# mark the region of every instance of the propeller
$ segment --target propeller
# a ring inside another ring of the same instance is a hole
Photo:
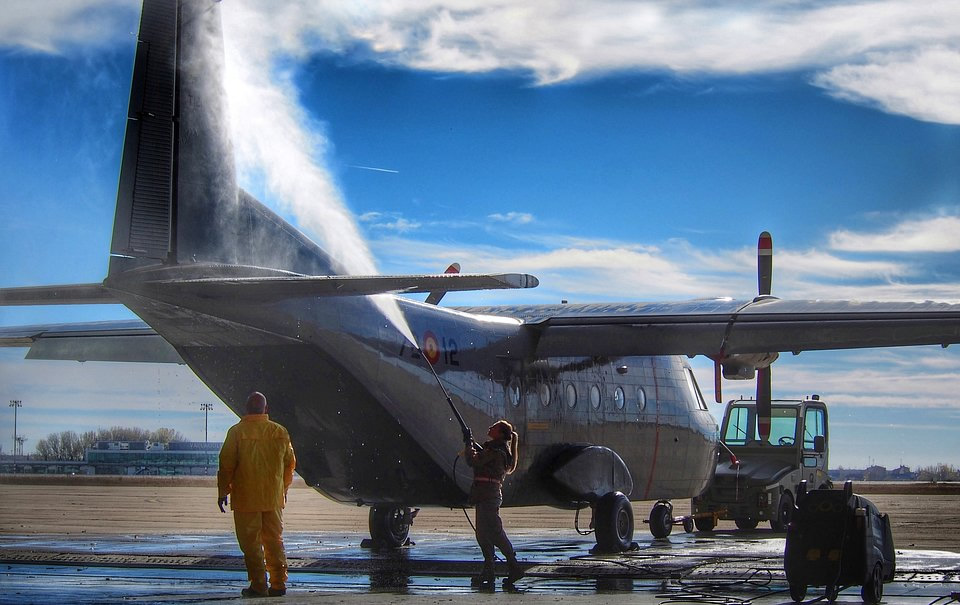
[[[758,259],[758,290],[759,296],[769,296],[771,293],[772,281],[772,263],[773,257],[772,238],[769,232],[765,231],[760,234],[758,241],[757,255]]]
[[[756,384],[757,429],[761,440],[768,441],[770,432],[771,402],[771,364],[777,355],[761,355],[748,360],[737,354],[730,360],[722,348],[718,354],[712,357],[714,364],[714,389],[716,403],[722,403],[722,380],[725,361],[733,368],[729,377],[734,377],[738,368],[743,371],[738,378],[747,378],[746,369],[755,370]],[[770,297],[772,288],[773,252],[772,236],[765,230],[759,237],[757,247],[758,294],[753,302],[759,302],[765,298]],[[755,367],[761,363],[766,363],[766,367]]]
[[[756,368],[756,402],[758,433],[762,441],[768,441],[770,433],[771,411],[771,372],[772,366],[768,365],[763,368]],[[769,232],[765,231],[759,235],[757,252],[758,264],[758,285],[759,297],[770,296],[772,283],[772,269],[773,253],[772,238]]]

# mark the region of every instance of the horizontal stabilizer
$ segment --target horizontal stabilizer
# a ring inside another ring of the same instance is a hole
[[[389,293],[412,293],[527,288],[535,287],[540,283],[536,277],[526,274],[441,274],[443,275],[361,276],[333,275],[329,276],[284,276],[184,279],[152,282],[166,290],[203,297],[234,297],[241,294],[245,299],[261,301],[277,300],[293,297],[355,296]]]
[[[113,321],[9,327],[0,327],[0,347],[29,347],[26,359],[57,360],[135,362],[184,363],[174,348],[143,322],[138,320]]]
[[[4,288],[0,289],[0,306],[35,305],[101,304],[121,304],[113,295],[100,284],[72,284],[70,285],[38,286],[30,287]]]

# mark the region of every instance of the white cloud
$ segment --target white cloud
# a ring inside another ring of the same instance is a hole
[[[959,124],[957,96],[960,6],[952,0],[936,0],[920,3],[904,0],[820,3],[718,3],[706,0],[680,3],[661,1],[628,3],[612,0],[578,3],[546,3],[533,1],[490,2],[483,0],[413,0],[401,3],[336,2],[256,6],[262,27],[286,32],[280,40],[283,51],[298,57],[319,48],[340,52],[363,42],[376,60],[417,69],[456,73],[486,72],[503,68],[529,71],[539,83],[546,84],[597,73],[635,69],[678,73],[735,75],[800,70],[815,72],[814,82],[836,96],[925,120]]]
[[[829,247],[835,250],[857,252],[899,252],[903,253],[926,252],[953,252],[960,251],[960,216],[945,215],[926,219],[905,220],[883,231],[874,233],[843,230],[837,231],[829,235]]]
[[[242,51],[258,65],[271,65],[271,58],[281,55],[304,57],[315,51],[354,52],[364,44],[373,59],[415,69],[462,73],[510,69],[529,71],[539,83],[551,83],[591,74],[634,69],[679,73],[735,75],[798,70],[813,71],[813,82],[836,97],[919,119],[952,124],[960,123],[960,41],[960,4],[952,0],[878,0],[813,3],[773,2],[732,4],[701,0],[680,3],[661,0],[631,3],[613,0],[573,3],[546,3],[533,0],[490,1],[484,0],[410,0],[400,3],[342,1],[266,3],[239,1],[222,4],[228,31],[238,42],[231,52]],[[135,10],[137,0],[11,0],[0,16],[0,45],[42,52],[60,52],[67,45],[85,44],[103,46],[126,34],[113,17],[118,7]],[[264,101],[273,96],[264,89],[257,108],[271,109]],[[250,93],[270,80],[256,78]]]
[[[393,231],[403,233],[403,232],[412,231],[420,228],[421,223],[401,217],[391,221],[372,224],[372,228]]]
[[[865,63],[840,65],[820,74],[814,79],[814,83],[830,90],[832,95],[841,99],[875,105],[888,112],[907,115],[923,120],[948,124],[960,124],[960,49],[940,46],[916,49],[909,52],[879,53],[868,55]]]
[[[129,21],[131,13],[139,11],[140,0],[69,0],[6,0],[0,12],[0,47],[22,48],[32,52],[59,53],[66,47],[77,46],[103,47],[131,38],[137,34],[122,25]]]
[[[432,272],[452,261],[458,261],[467,272],[530,272],[540,279],[540,287],[531,291],[486,294],[470,293],[471,302],[481,296],[492,304],[503,302],[532,302],[560,300],[666,300],[728,296],[746,300],[756,295],[756,252],[750,249],[700,249],[683,240],[672,240],[655,247],[607,240],[581,240],[543,232],[532,235],[525,245],[507,248],[485,244],[474,245],[388,236],[371,240],[371,245],[389,265],[388,273]],[[898,301],[957,301],[960,297],[960,284],[940,277],[934,282],[924,274],[925,267],[900,260],[848,257],[812,248],[803,250],[779,249],[775,250],[773,293],[781,298]]]
[[[532,214],[528,213],[511,211],[506,213],[496,213],[488,215],[488,218],[496,222],[505,223],[509,223],[519,225],[527,224],[533,222],[534,218]]]
[[[395,214],[388,214],[375,211],[363,213],[357,218],[360,222],[369,224],[369,228],[373,229],[397,232],[402,233],[419,229],[422,226],[420,222],[402,217]]]

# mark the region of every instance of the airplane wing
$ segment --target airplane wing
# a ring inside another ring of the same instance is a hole
[[[960,342],[960,305],[931,302],[909,303],[783,300],[763,295],[752,301],[737,301],[729,299],[700,300],[676,303],[616,303],[456,308],[469,313],[508,316],[522,320],[538,337],[537,356],[568,356],[601,355],[606,356],[678,354],[691,356],[704,355],[712,357],[745,354],[937,344],[943,346]]]
[[[7,327],[0,327],[0,347],[29,347],[26,359],[137,362],[184,363],[173,347],[160,337],[144,322],[137,320],[122,320],[80,323]]]

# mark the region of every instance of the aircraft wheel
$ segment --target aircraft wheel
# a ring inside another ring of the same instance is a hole
[[[839,587],[835,585],[828,585],[825,589],[825,597],[827,601],[831,603],[835,602],[838,596],[839,592]]]
[[[371,537],[376,544],[388,547],[397,547],[405,545],[410,529],[409,518],[409,508],[387,505],[371,507],[369,514],[369,529]]]
[[[735,523],[738,528],[742,530],[752,530],[756,528],[758,524],[758,520],[752,518],[746,517],[748,518],[739,518],[735,519]]]
[[[793,515],[794,505],[793,498],[789,492],[785,492],[781,495],[778,510],[778,514],[776,519],[771,519],[770,524],[772,529],[777,532],[782,532],[786,531],[788,525]]]
[[[883,593],[883,576],[881,563],[877,562],[874,567],[871,575],[861,589],[861,595],[863,603],[875,604],[881,601]]]
[[[694,520],[695,526],[698,531],[706,531],[704,532],[712,531],[716,525],[714,516],[712,515],[705,517],[699,517]]]
[[[807,588],[805,584],[790,583],[789,588],[791,597],[793,601],[799,603],[803,601],[806,596],[806,592]]]
[[[665,538],[672,532],[672,506],[670,502],[666,501],[659,501],[654,506],[650,514],[649,523],[651,534],[656,538]]]
[[[596,503],[594,524],[596,535],[597,545],[602,552],[622,552],[630,548],[633,540],[634,522],[631,503],[622,492],[611,492],[601,497]]]

